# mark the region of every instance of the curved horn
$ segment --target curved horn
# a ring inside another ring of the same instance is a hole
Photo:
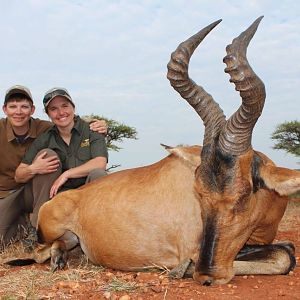
[[[230,153],[234,155],[241,155],[251,148],[251,140],[253,128],[263,109],[266,94],[264,84],[251,68],[247,60],[246,55],[247,48],[251,39],[252,39],[263,16],[255,21],[249,28],[234,39],[232,43],[226,47],[227,56],[225,56],[223,60],[226,64],[225,72],[230,75],[230,82],[235,83],[235,89],[240,92],[242,103],[238,110],[230,117],[220,134],[219,143],[220,149],[225,153]]]
[[[221,19],[204,28],[196,34],[180,44],[174,52],[172,53],[170,61],[168,64],[168,72],[167,76],[172,86],[196,111],[203,121],[205,128],[205,132],[203,146],[211,143],[215,136],[217,136],[222,126],[225,122],[225,116],[219,106],[207,92],[200,86],[199,86],[189,78],[188,69],[190,58],[196,48],[206,36],[215,26],[221,22]]]

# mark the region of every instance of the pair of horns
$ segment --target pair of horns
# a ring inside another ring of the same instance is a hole
[[[205,127],[203,146],[211,144],[218,138],[218,146],[223,153],[229,153],[235,155],[241,155],[251,148],[251,140],[253,128],[263,109],[265,98],[265,88],[263,83],[251,68],[247,60],[246,54],[249,43],[256,31],[262,17],[260,17],[246,30],[233,40],[231,44],[226,47],[227,54],[223,60],[227,66],[224,71],[230,75],[230,82],[235,83],[235,89],[240,92],[242,103],[238,110],[227,120],[223,112],[219,106],[210,95],[204,89],[189,78],[188,69],[190,59],[194,51],[210,31],[221,22],[221,19],[209,25],[179,45],[176,50],[172,53],[170,62],[168,64],[168,72],[167,76],[172,86],[194,109],[202,119]]]

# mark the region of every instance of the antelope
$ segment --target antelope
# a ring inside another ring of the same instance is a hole
[[[205,285],[228,283],[235,275],[256,274],[288,274],[295,266],[294,245],[289,242],[272,244],[288,202],[288,195],[300,190],[300,172],[276,166],[266,155],[253,149],[251,143],[253,129],[263,109],[266,94],[264,84],[251,68],[246,57],[247,48],[262,18],[260,17],[227,46],[224,61],[227,66],[225,70],[241,97],[242,103],[235,113],[228,119],[209,93],[190,79],[188,73],[189,61],[194,51],[206,36],[221,20],[212,23],[179,45],[170,58],[167,77],[172,86],[193,108],[203,121],[205,128],[203,146],[175,147],[165,146],[170,155],[152,165],[115,172],[81,188],[60,193],[42,206],[39,213],[37,230],[40,244],[33,254],[33,260],[40,263],[50,258],[52,270],[65,267],[67,252],[79,243],[83,251],[92,263],[120,270],[135,271],[152,266],[164,266],[170,269],[170,276],[177,278],[191,276],[199,283]]]

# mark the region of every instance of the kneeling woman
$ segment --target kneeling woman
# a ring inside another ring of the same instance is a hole
[[[46,93],[43,100],[43,104],[46,112],[51,120],[55,125],[36,139],[26,153],[21,163],[17,169],[15,178],[17,182],[30,184],[33,202],[35,203],[34,207],[38,210],[43,203],[54,196],[60,191],[76,188],[105,174],[108,156],[104,135],[90,130],[89,124],[75,115],[75,105],[67,90],[60,88],[53,88]],[[36,220],[32,220],[34,226]]]

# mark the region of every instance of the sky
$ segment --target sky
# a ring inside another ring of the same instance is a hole
[[[180,43],[204,27],[219,19],[223,20],[206,38],[194,53],[190,62],[189,76],[205,89],[221,107],[228,119],[238,108],[242,100],[229,81],[229,75],[224,73],[225,65],[222,60],[226,53],[225,47],[260,15],[265,16],[248,48],[248,61],[255,72],[263,81],[266,87],[267,98],[263,112],[254,129],[252,141],[253,148],[265,153],[278,165],[290,168],[299,168],[299,158],[285,152],[271,149],[275,142],[270,138],[277,125],[286,121],[299,120],[300,54],[300,2],[293,0],[250,0],[246,1],[234,0],[141,0],[137,1],[91,0],[1,0],[0,35],[1,39],[0,56],[0,94],[3,100],[7,89],[14,84],[23,84],[31,89],[36,105],[35,117],[48,119],[42,108],[42,98],[46,91],[55,86],[67,88],[75,102],[77,115],[97,114],[136,128],[139,140],[123,140],[121,152],[110,152],[109,164],[121,164],[121,169],[142,166],[156,162],[167,155],[160,143],[172,146],[202,144],[204,129],[201,119],[170,85],[166,77],[170,55]],[[5,116],[1,110],[0,116]]]

